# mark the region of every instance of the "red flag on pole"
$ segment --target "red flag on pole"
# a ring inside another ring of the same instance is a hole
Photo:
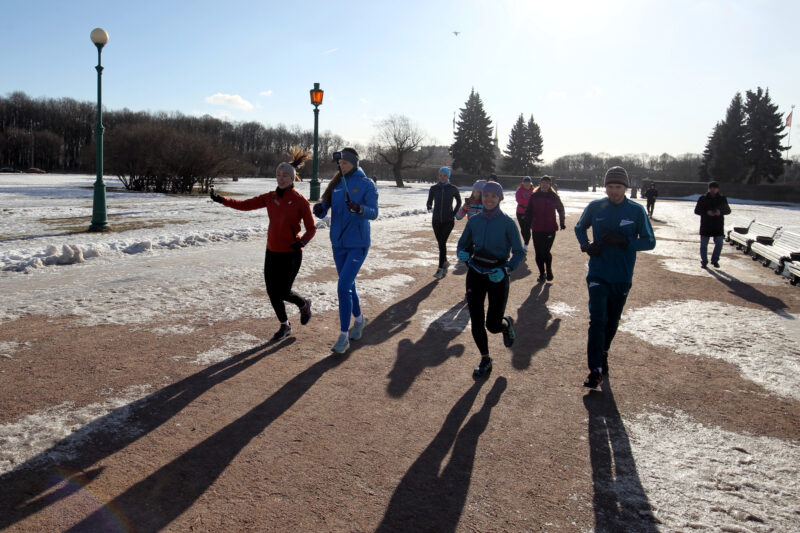
[[[788,116],[787,119],[786,123],[786,127],[791,127],[792,123],[793,109]]]

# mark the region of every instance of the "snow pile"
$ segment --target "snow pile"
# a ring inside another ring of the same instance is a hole
[[[48,450],[48,454],[39,456],[42,461],[67,462],[77,456],[78,451],[88,443],[93,433],[99,431],[106,433],[134,433],[138,430],[130,421],[131,404],[145,395],[150,387],[146,385],[128,387],[117,396],[104,401],[77,408],[69,401],[24,417],[15,422],[0,425],[0,474],[7,472]]]
[[[800,316],[736,306],[710,301],[689,300],[680,302],[668,301],[657,302],[647,307],[628,309],[623,315],[619,329],[630,333],[651,344],[668,347],[678,353],[721,359],[739,367],[743,376],[777,394],[800,400]]]
[[[656,516],[667,531],[682,531],[697,530],[743,532],[797,531],[800,506],[796,495],[800,492],[800,447],[795,443],[775,438],[734,433],[717,427],[708,427],[696,422],[681,411],[667,413],[647,412],[625,421],[641,483]],[[617,470],[618,483],[623,486],[629,482],[627,471]]]

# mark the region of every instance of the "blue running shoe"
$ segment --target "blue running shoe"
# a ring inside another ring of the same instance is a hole
[[[363,331],[367,321],[364,317],[362,321],[356,321],[350,331],[349,336],[350,340],[358,340],[362,337]]]

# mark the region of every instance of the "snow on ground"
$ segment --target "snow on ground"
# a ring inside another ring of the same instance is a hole
[[[800,447],[797,443],[769,437],[740,434],[700,424],[681,412],[664,412],[654,409],[640,414],[625,423],[634,453],[637,472],[650,504],[664,531],[690,531],[697,530],[743,532],[797,531],[800,508]],[[630,472],[617,469],[617,484],[623,488],[631,483]]]
[[[190,334],[196,325],[245,316],[263,318],[274,316],[264,294],[262,269],[267,220],[264,211],[240,212],[224,208],[205,198],[108,191],[109,222],[116,232],[85,234],[91,214],[93,176],[0,175],[0,291],[3,295],[0,321],[10,321],[26,314],[78,317],[85,324],[136,324],[159,322],[154,331],[162,336]],[[662,413],[657,408],[625,419],[641,481],[651,505],[667,530],[726,527],[732,531],[789,530],[796,526],[800,454],[796,442],[733,433],[702,426],[681,413]],[[744,376],[780,395],[798,399],[799,316],[712,302],[663,302],[625,312],[621,327],[648,342],[690,355],[721,358],[738,366]],[[87,406],[60,404],[0,426],[0,474],[39,454],[71,434],[50,456],[61,460],[72,456],[98,424],[121,431],[137,431],[126,423],[131,404],[145,396],[150,385],[138,385]],[[388,304],[413,279],[394,273],[398,265],[431,269],[438,257],[434,249],[403,258],[407,246],[428,240],[417,238],[397,240],[391,229],[417,230],[423,220],[429,184],[414,184],[404,189],[379,184],[381,217],[373,225],[373,247],[359,280],[364,297]],[[786,283],[769,271],[726,245],[722,270],[709,272],[698,269],[699,219],[693,212],[696,197],[686,200],[658,199],[655,212],[657,247],[653,252],[667,269],[694,275],[717,275],[723,283]],[[315,312],[337,308],[336,282],[315,282],[314,272],[333,265],[326,225],[321,223],[317,237],[308,245],[296,288],[314,299]],[[725,226],[746,225],[752,217],[800,233],[800,205],[746,204],[732,201],[732,212]],[[186,363],[208,365],[233,352],[259,345],[272,331],[257,336],[233,331],[216,346]],[[464,309],[418,311],[422,324],[451,331],[470,328]],[[218,185],[220,193],[245,199],[275,188],[275,180],[258,178]],[[589,201],[603,197],[603,193],[561,191],[567,213],[580,213]],[[0,344],[0,366],[25,345],[24,338]],[[564,302],[550,302],[550,314],[571,317],[577,309]],[[507,191],[504,211],[514,212],[513,191]],[[748,337],[733,329],[747,323]],[[308,196],[308,183],[300,183],[298,189]]]
[[[671,301],[655,303],[646,307],[628,309],[624,312],[619,329],[633,334],[651,344],[668,347],[678,353],[721,359],[738,366],[743,376],[780,395],[800,400],[800,315],[795,315],[707,301],[689,300],[680,302]]]

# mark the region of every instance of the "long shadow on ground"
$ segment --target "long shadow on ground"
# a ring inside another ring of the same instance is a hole
[[[487,395],[481,409],[461,428],[461,424],[468,414],[485,380],[476,381],[472,386],[456,403],[447,416],[442,428],[402,478],[390,501],[383,519],[377,528],[378,533],[424,531],[448,532],[455,531],[464,508],[470,484],[479,437],[487,427],[492,409],[499,401],[507,386],[505,377],[499,377]],[[442,470],[441,465],[452,446],[452,453],[449,461]]]
[[[0,516],[0,531],[25,518],[67,497],[92,481],[103,469],[86,470],[99,461],[121,450],[165,423],[193,401],[216,385],[236,375],[266,357],[293,343],[296,339],[290,338],[265,350],[266,345],[258,346],[213,365],[130,404],[119,408],[97,419],[11,471],[0,476],[0,507],[4,508]]]
[[[729,273],[712,269],[709,269],[709,273],[720,282],[729,288],[729,292],[734,295],[745,300],[761,306],[779,315],[789,318],[794,318],[791,314],[785,311],[788,307],[781,299],[767,295],[749,284],[741,281]]]
[[[631,532],[656,533],[658,529],[647,497],[641,484],[632,453],[629,438],[614,399],[609,380],[607,378],[602,386],[602,391],[591,391],[584,396],[583,400],[589,416],[588,431],[594,490],[593,504],[595,517],[594,532]]]
[[[532,358],[535,354],[549,345],[550,341],[556,334],[560,327],[560,318],[550,321],[552,316],[547,307],[549,296],[550,284],[538,284],[533,286],[529,296],[518,309],[516,318],[515,329],[517,337],[512,349],[512,366],[518,370],[524,370],[530,367]]]
[[[404,395],[416,379],[426,368],[440,365],[450,357],[460,357],[464,351],[464,346],[460,344],[449,346],[450,342],[462,332],[469,320],[469,314],[465,300],[456,304],[430,324],[422,337],[416,343],[406,338],[400,340],[397,350],[397,357],[394,366],[387,376],[391,379],[387,385],[387,393],[391,396],[396,398]]]

